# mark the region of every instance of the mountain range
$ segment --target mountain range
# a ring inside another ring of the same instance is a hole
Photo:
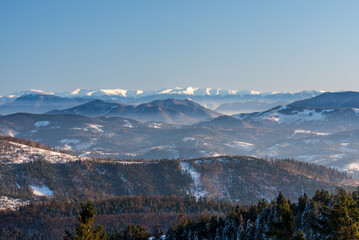
[[[76,105],[98,99],[109,102],[113,102],[134,105],[150,102],[155,100],[178,99],[185,99],[190,98],[194,101],[212,110],[215,110],[225,114],[231,114],[243,112],[247,112],[260,111],[280,105],[288,104],[297,100],[301,100],[313,97],[322,93],[322,91],[314,91],[314,90],[298,92],[273,92],[263,93],[247,90],[229,90],[205,88],[198,88],[188,87],[186,88],[171,88],[152,91],[113,89],[103,89],[91,90],[77,89],[71,92],[48,92],[34,89],[13,93],[6,96],[0,97],[0,114],[9,114],[18,112],[26,109],[26,112],[33,113],[43,113],[52,110],[61,110],[76,106]],[[28,98],[25,106],[21,102],[17,103],[16,99],[20,98],[20,100],[27,95],[33,96],[40,95],[45,100],[41,101],[34,99],[31,104]],[[63,104],[66,98],[68,102],[68,105]],[[54,103],[60,101],[58,105]],[[77,101],[74,104],[73,100]]]
[[[102,96],[131,98],[132,97],[144,97],[158,95],[172,95],[195,96],[226,96],[230,95],[245,96],[249,95],[258,96],[263,96],[300,95],[304,98],[308,96],[319,95],[325,91],[320,91],[312,90],[297,92],[261,92],[250,90],[242,90],[210,88],[205,88],[187,87],[183,88],[179,87],[174,88],[168,88],[156,90],[151,90],[147,91],[139,90],[115,89],[96,89],[92,90],[82,89],[76,89],[72,91],[68,91],[48,92],[41,90],[33,89],[22,91],[16,92],[3,97],[9,97],[14,98],[30,94],[38,94],[55,95],[63,97],[93,97],[98,98]]]
[[[106,116],[118,116],[135,119],[136,120],[145,122],[152,121],[160,121],[172,124],[190,124],[218,117],[220,114],[212,110],[206,108],[188,99],[183,100],[173,99],[167,99],[165,100],[157,100],[147,103],[141,104],[136,106],[105,102],[101,100],[95,100],[69,109],[49,111],[48,114],[77,114],[91,117]]]
[[[16,113],[21,112],[38,113],[42,113],[56,109],[62,109],[67,108],[81,104],[89,101],[89,99],[79,98],[65,98],[53,95],[46,94],[40,93],[29,93],[16,98],[12,101],[6,102],[0,106],[0,114],[4,115]]]
[[[66,150],[85,157],[96,157],[116,159],[132,159],[187,158],[210,157],[222,155],[244,155],[263,158],[291,158],[307,162],[315,163],[345,171],[355,177],[359,177],[359,165],[356,161],[359,157],[359,135],[358,131],[359,115],[356,106],[356,100],[359,93],[351,92],[341,92],[337,93],[326,93],[301,101],[296,101],[284,106],[279,106],[263,111],[236,114],[232,116],[223,115],[198,104],[192,100],[186,99],[174,99],[156,100],[135,105],[99,100],[90,99],[85,103],[60,110],[53,109],[45,114],[17,113],[0,117],[0,134],[35,140],[41,143],[49,145],[54,148]],[[337,101],[329,101],[333,98]],[[58,97],[53,95],[46,96]]]

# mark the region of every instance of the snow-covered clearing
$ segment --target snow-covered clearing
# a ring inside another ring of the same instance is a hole
[[[49,189],[46,185],[38,186],[40,185],[30,185],[29,187],[32,189],[33,195],[38,196],[43,196],[47,197],[54,196],[54,195],[53,191]]]
[[[200,179],[201,175],[197,172],[195,168],[190,165],[190,163],[186,162],[181,162],[181,167],[183,171],[189,173],[194,183],[193,184],[191,187],[190,191],[193,196],[198,200],[200,198],[204,198],[207,194],[207,192],[203,186]]]

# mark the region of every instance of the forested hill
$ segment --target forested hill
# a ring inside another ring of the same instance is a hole
[[[12,199],[28,200],[43,197],[62,199],[103,199],[111,197],[129,195],[177,195],[181,196],[190,195],[200,198],[222,199],[237,202],[250,203],[261,199],[272,200],[281,191],[290,199],[294,200],[303,193],[314,194],[316,189],[325,189],[332,192],[339,186],[346,187],[356,185],[357,181],[349,178],[343,173],[321,166],[289,160],[278,160],[270,161],[249,157],[218,157],[188,160],[129,161],[115,161],[90,159],[82,160],[71,155],[47,151],[35,152],[36,148],[23,148],[9,147],[3,142],[3,146],[7,151],[0,151],[0,170],[1,174],[0,189],[0,196],[6,196]],[[18,158],[25,154],[30,161],[14,161],[14,154],[10,153],[15,150]]]

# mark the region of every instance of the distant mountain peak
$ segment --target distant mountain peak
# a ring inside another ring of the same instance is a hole
[[[23,91],[17,94],[20,96],[31,95],[54,95],[54,93],[52,92],[46,92],[42,90],[36,89],[31,89]],[[13,95],[15,95],[14,93]]]

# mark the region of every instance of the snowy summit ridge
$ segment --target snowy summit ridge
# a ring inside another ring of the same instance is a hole
[[[113,89],[96,89],[90,90],[77,88],[72,91],[51,92],[47,92],[40,90],[32,89],[13,93],[7,96],[12,98],[22,96],[28,94],[36,94],[55,95],[63,97],[95,97],[108,96],[130,98],[144,97],[158,95],[173,95],[196,96],[237,96],[260,95],[274,95],[287,94],[291,95],[298,94],[310,94],[317,95],[325,91],[320,91],[312,90],[297,92],[261,92],[250,90],[242,90],[224,89],[214,88],[178,87],[173,88],[167,88],[156,90],[149,90],[147,91],[141,90]]]

